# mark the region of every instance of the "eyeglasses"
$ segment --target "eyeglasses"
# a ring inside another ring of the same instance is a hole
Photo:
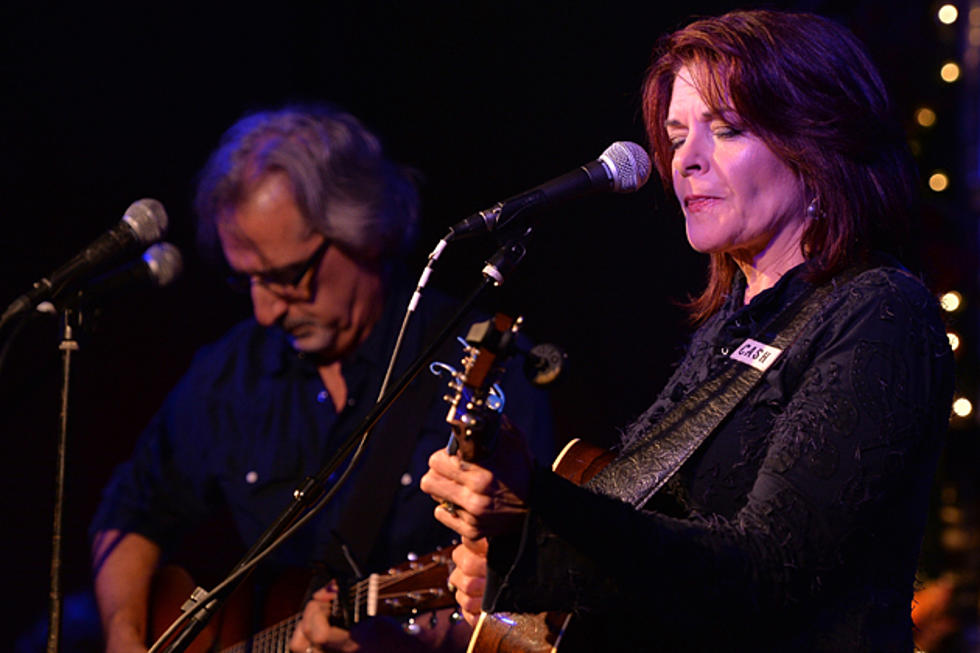
[[[303,289],[302,285],[312,271],[317,269],[331,243],[329,239],[325,239],[306,260],[262,272],[252,273],[230,273],[226,278],[227,283],[234,291],[244,293],[249,292],[253,284],[259,284],[280,298],[290,300],[299,300],[308,299],[311,293],[309,288]]]

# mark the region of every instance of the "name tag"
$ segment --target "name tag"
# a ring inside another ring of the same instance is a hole
[[[765,371],[778,357],[782,353],[781,349],[769,346],[751,339],[746,339],[730,356],[730,358],[753,367],[761,371]]]

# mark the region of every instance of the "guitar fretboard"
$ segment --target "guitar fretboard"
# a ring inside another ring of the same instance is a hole
[[[298,613],[276,624],[257,633],[250,642],[242,642],[231,647],[223,649],[221,653],[288,653],[288,644],[296,625],[302,617],[302,613]]]
[[[449,552],[448,548],[430,555],[405,570],[393,571],[388,574],[376,575],[353,584],[348,591],[348,602],[353,611],[352,620],[356,623],[367,618],[369,599],[374,593],[373,601],[379,613],[394,616],[408,614],[425,602],[434,608],[450,605],[452,601],[451,595],[443,584],[448,573]],[[250,642],[242,642],[221,651],[221,653],[288,653],[288,645],[294,629],[302,617],[302,613],[298,613],[255,634]],[[424,582],[412,584],[414,579],[441,568],[440,585],[432,586]],[[396,586],[401,588],[391,592],[384,591]],[[334,602],[333,607],[336,616],[338,603]],[[373,577],[374,591],[370,590]]]

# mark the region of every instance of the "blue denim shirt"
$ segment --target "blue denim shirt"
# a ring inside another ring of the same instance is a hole
[[[373,406],[408,296],[405,292],[390,296],[382,316],[363,345],[341,364],[349,395],[346,406],[338,413],[312,361],[295,352],[280,329],[262,327],[251,319],[237,325],[219,341],[199,351],[189,369],[142,434],[131,458],[114,472],[91,526],[91,532],[110,529],[141,533],[170,551],[185,533],[226,510],[243,545],[249,547],[291,501],[292,492],[305,477],[314,475]],[[404,434],[418,441],[402,473],[390,513],[368,560],[360,560],[364,572],[384,570],[411,552],[422,554],[448,543],[454,535],[433,519],[433,500],[419,490],[419,480],[427,469],[427,456],[447,443],[445,384],[439,380],[426,404],[417,408],[426,413],[421,432]],[[531,435],[534,455],[549,462],[554,452],[547,396],[529,385],[514,365],[504,379],[510,419]],[[279,564],[303,565],[323,554],[357,473],[312,524],[306,525],[273,556]],[[410,325],[399,361],[404,365],[413,360],[450,312],[447,300],[430,291]],[[461,351],[457,343],[448,343],[452,358],[446,362],[457,365]],[[223,566],[228,569],[236,560],[230,557]]]

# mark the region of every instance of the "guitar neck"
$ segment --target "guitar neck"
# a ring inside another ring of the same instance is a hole
[[[297,613],[284,620],[269,627],[255,634],[250,641],[241,642],[231,647],[222,649],[221,653],[289,653],[288,645],[294,629],[302,617],[302,613]]]
[[[400,616],[447,607],[454,604],[452,594],[447,587],[451,547],[446,547],[415,561],[400,566],[384,574],[372,574],[367,579],[354,583],[347,591],[347,605],[350,609],[350,620],[353,624],[375,615]],[[255,634],[249,642],[242,642],[225,649],[220,653],[286,653],[292,633],[302,616],[299,612]],[[333,602],[333,616],[340,616],[339,603]]]

